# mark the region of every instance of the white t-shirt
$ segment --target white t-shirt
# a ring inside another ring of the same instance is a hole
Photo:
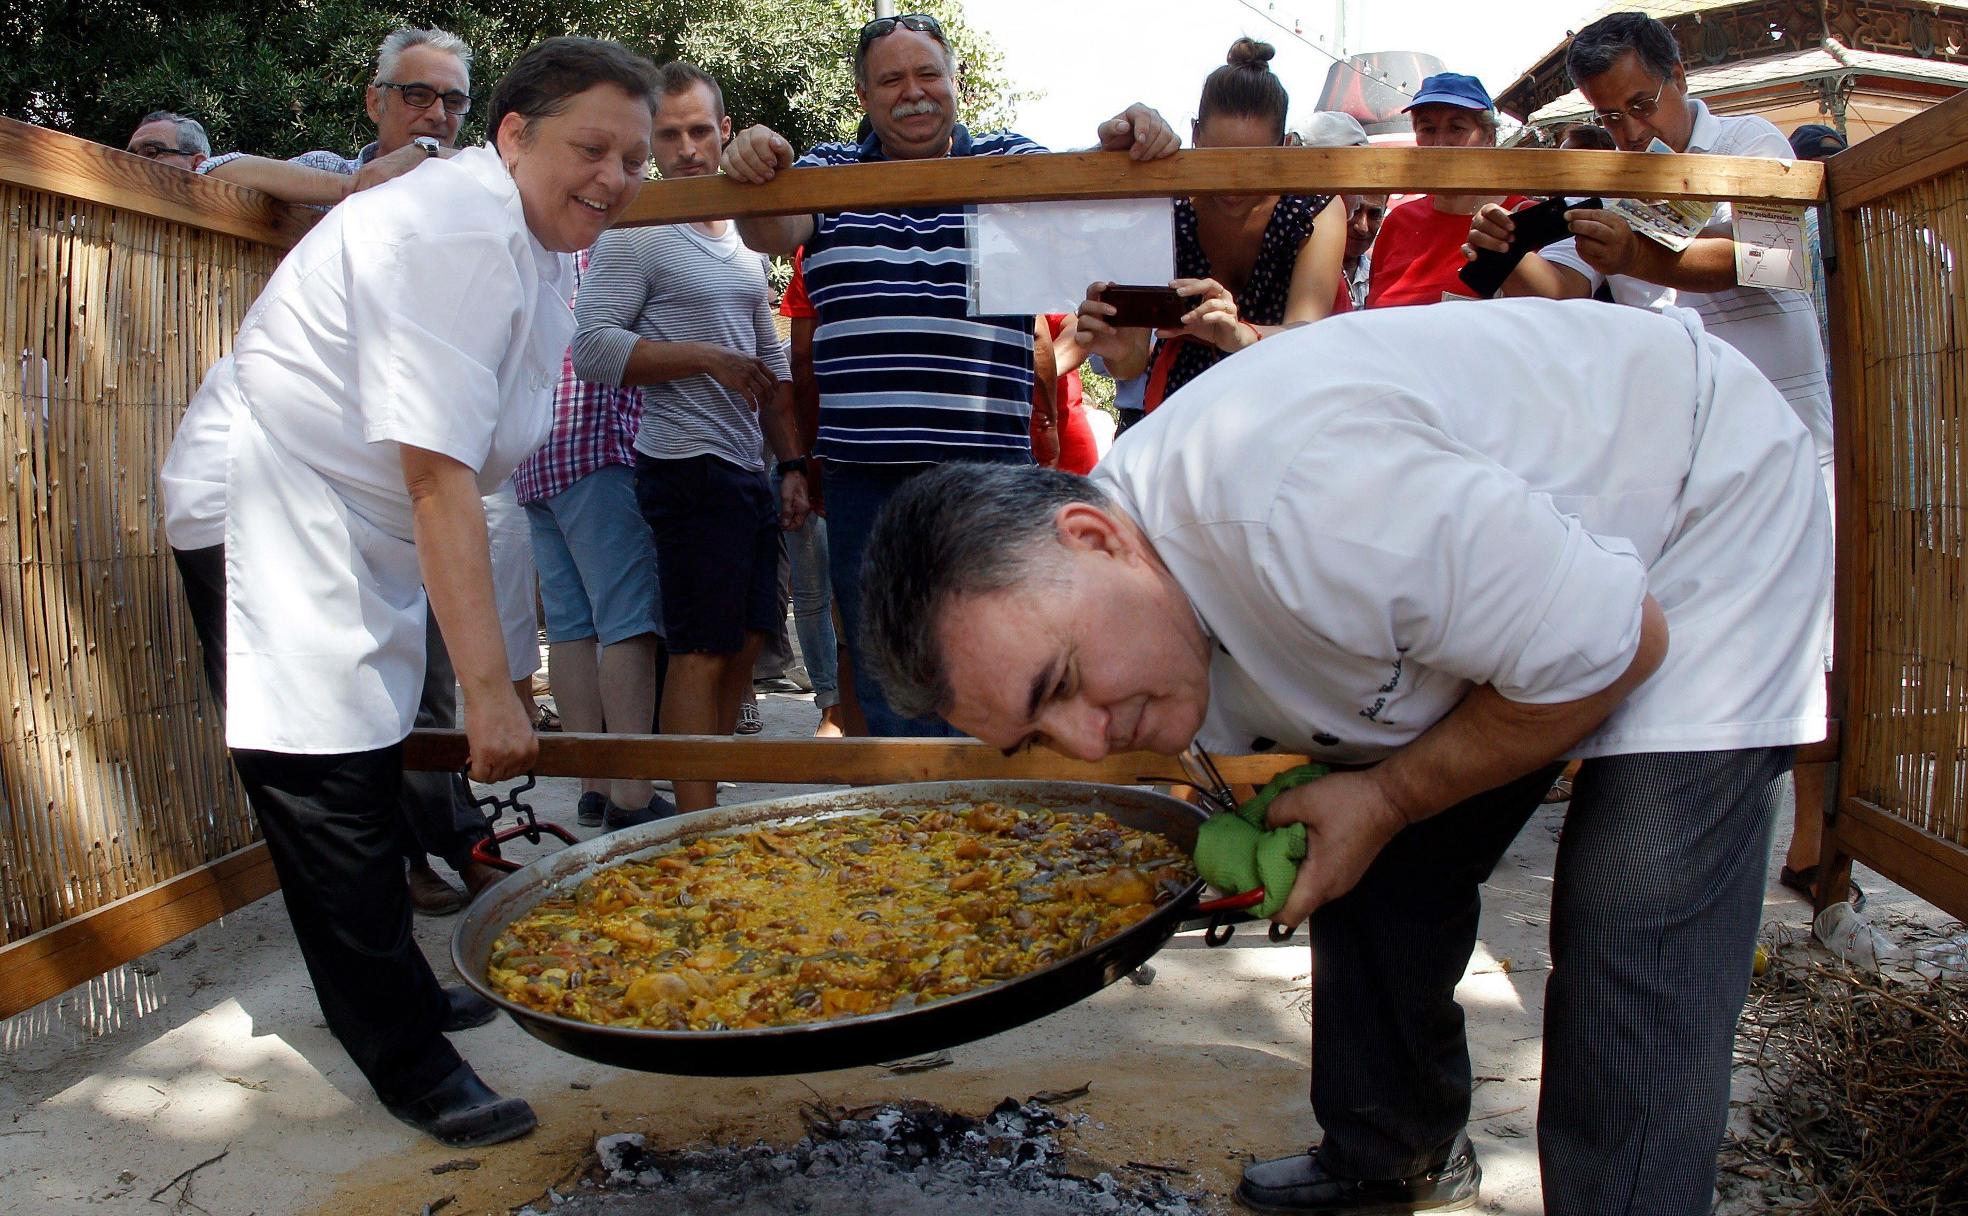
[[[1614,302],[1653,309],[1674,305],[1698,311],[1709,333],[1739,349],[1778,389],[1813,435],[1819,465],[1829,466],[1832,459],[1832,420],[1825,356],[1809,292],[1735,286],[1713,294],[1682,291],[1623,275],[1605,276],[1592,269],[1578,253],[1575,239],[1567,239],[1542,250],[1543,258],[1583,275],[1595,291],[1601,283],[1610,283]],[[1794,160],[1787,138],[1772,124],[1760,116],[1716,116],[1698,99],[1688,100],[1695,116],[1688,152]],[[1702,237],[1732,237],[1732,209],[1726,201],[1720,203]]]
[[[1779,396],[1736,350],[1707,336],[1693,312],[1609,309],[1589,301],[1504,300],[1451,310],[1395,309],[1352,313],[1268,339],[1202,375],[1120,440],[1092,476],[1146,531],[1216,644],[1203,743],[1225,753],[1264,750],[1264,742],[1340,762],[1375,761],[1412,740],[1453,709],[1475,683],[1527,704],[1576,700],[1610,685],[1636,654],[1643,596],[1650,591],[1665,612],[1670,636],[1665,663],[1573,755],[1737,748],[1810,742],[1824,734],[1823,683],[1816,644],[1830,580],[1829,522],[1809,437]]]
[[[298,754],[369,750],[400,741],[412,724],[422,682],[425,604],[398,444],[408,444],[450,456],[476,471],[481,493],[492,493],[548,434],[552,394],[572,330],[570,259],[544,250],[527,229],[517,190],[495,151],[477,147],[352,197],[329,213],[285,259],[243,323],[233,356],[213,369],[189,412],[163,474],[170,536],[182,548],[212,543],[216,511],[227,554],[228,744]]]

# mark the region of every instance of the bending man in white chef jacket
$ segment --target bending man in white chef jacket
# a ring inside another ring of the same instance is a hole
[[[1474,945],[1481,885],[1567,757],[1585,758],[1557,860],[1539,1139],[1548,1212],[1706,1214],[1727,1105],[1733,1027],[1745,995],[1775,806],[1785,804],[1792,747],[1824,736],[1823,682],[1814,647],[1829,584],[1828,521],[1811,438],[1771,384],[1693,315],[1525,299],[1460,310],[1449,326],[1432,309],[1356,314],[1287,334],[1201,377],[1119,443],[1090,481],[1043,469],[954,465],[928,473],[900,491],[875,530],[864,573],[869,651],[905,713],[932,711],[998,747],[1039,743],[1088,760],[1122,749],[1304,752],[1349,768],[1280,796],[1270,819],[1307,824],[1311,851],[1279,920],[1312,920],[1315,1114],[1325,1137],[1312,1151],[1248,1166],[1238,1198],[1257,1210],[1327,1212],[1455,1209],[1474,1203],[1480,1174],[1466,1135],[1472,1070],[1454,990]]]

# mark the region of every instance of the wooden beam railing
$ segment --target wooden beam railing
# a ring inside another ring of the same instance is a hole
[[[292,247],[319,217],[319,211],[283,204],[262,193],[59,132],[0,117],[0,181],[130,211],[283,249]]]
[[[627,226],[839,210],[876,205],[887,207],[1256,193],[1457,193],[1598,194],[1606,197],[1726,199],[1807,205],[1821,201],[1824,177],[1820,163],[1688,154],[1669,156],[1587,151],[1409,148],[1258,148],[1192,150],[1140,164],[1119,153],[1094,152],[889,162],[787,171],[765,185],[748,186],[720,177],[648,182],[619,224]]]
[[[1850,210],[1919,182],[1968,167],[1968,93],[1961,93],[1910,120],[1869,137],[1825,162],[1831,204],[1839,210]]]

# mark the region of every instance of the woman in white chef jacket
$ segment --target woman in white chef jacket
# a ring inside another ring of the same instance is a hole
[[[233,354],[206,377],[162,472],[168,531],[174,549],[224,553],[223,643],[208,598],[202,637],[226,650],[227,740],[275,863],[298,940],[330,1027],[392,1113],[452,1146],[493,1143],[527,1133],[536,1122],[526,1102],[495,1095],[449,1045],[443,1033],[479,1023],[489,1008],[463,989],[443,990],[412,938],[399,844],[400,743],[411,727],[423,677],[426,595],[447,640],[463,693],[473,779],[496,782],[529,768],[538,746],[510,678],[491,577],[482,495],[496,488],[549,431],[552,392],[572,330],[570,252],[587,247],[635,198],[648,162],[656,87],[652,64],[613,42],[558,37],[527,50],[493,91],[488,142],[352,197],[328,215],[285,259],[243,323]]]

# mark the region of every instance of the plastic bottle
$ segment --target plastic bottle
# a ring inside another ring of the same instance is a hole
[[[1877,972],[1882,964],[1898,961],[1901,949],[1893,940],[1876,928],[1847,902],[1841,901],[1828,907],[1816,917],[1813,927],[1814,936],[1836,957],[1864,970]]]
[[[1948,979],[1968,975],[1968,934],[1963,934],[1940,941],[1916,947],[1910,952],[1913,968],[1928,978]]]

